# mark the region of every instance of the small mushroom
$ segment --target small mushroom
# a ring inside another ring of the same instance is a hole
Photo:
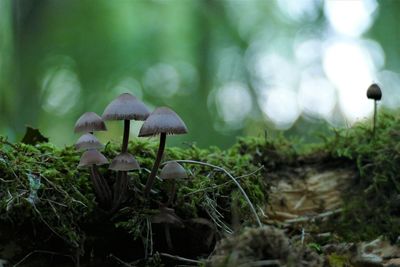
[[[175,213],[174,209],[169,208],[165,207],[160,207],[159,212],[159,213],[155,215],[151,218],[151,222],[154,223],[159,224],[163,224],[164,226],[164,231],[167,244],[168,248],[171,249],[173,248],[171,236],[170,231],[170,226],[174,226],[179,228],[183,228],[184,226],[182,219],[178,217]]]
[[[98,150],[92,149],[84,152],[81,157],[78,167],[82,168],[83,167],[89,167],[91,172],[90,174],[97,198],[102,206],[107,206],[111,199],[111,192],[103,177],[100,174],[97,168],[98,165],[103,165],[108,163],[108,160]]]
[[[176,179],[184,179],[188,178],[187,174],[184,168],[180,164],[175,161],[171,161],[166,164],[161,171],[160,176],[163,180],[172,180],[172,186],[169,195],[168,201],[166,205],[167,206],[173,204],[174,197],[176,193]]]
[[[188,130],[185,124],[179,116],[175,112],[170,109],[166,107],[159,107],[151,113],[142,126],[139,133],[139,137],[154,136],[160,134],[160,141],[156,159],[153,166],[150,174],[147,181],[144,192],[145,196],[148,195],[154,183],[157,171],[159,167],[165,147],[166,137],[167,134],[186,134]]]
[[[106,131],[107,129],[102,118],[95,113],[93,112],[86,112],[78,119],[75,125],[74,130],[76,133],[91,133],[95,131]]]
[[[101,149],[103,146],[99,141],[93,134],[87,133],[86,133],[79,138],[75,144],[76,149],[78,150]]]
[[[371,85],[370,85],[367,91],[367,98],[369,99],[373,99],[374,101],[374,108],[373,123],[373,127],[372,132],[374,137],[375,133],[377,117],[377,101],[380,101],[382,97],[382,93],[380,88],[378,84],[374,83]]]
[[[118,171],[117,181],[114,185],[113,208],[112,210],[115,211],[120,205],[124,201],[126,194],[128,186],[128,178],[127,171],[134,170],[140,170],[140,166],[134,156],[127,152],[121,153],[114,158],[111,163],[109,167],[110,170]]]

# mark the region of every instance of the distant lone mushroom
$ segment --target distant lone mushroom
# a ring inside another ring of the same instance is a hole
[[[173,161],[166,164],[161,171],[160,176],[163,180],[172,180],[172,187],[169,193],[169,197],[166,206],[173,204],[174,197],[176,193],[176,179],[184,179],[188,178],[186,171],[180,164],[175,161]]]
[[[373,125],[373,135],[375,135],[376,124],[377,118],[377,101],[380,101],[382,97],[382,93],[380,88],[376,83],[372,83],[374,84],[370,85],[367,91],[367,98],[369,99],[373,99],[374,101],[374,106]]]
[[[140,137],[154,136],[160,134],[160,141],[156,159],[153,166],[150,174],[147,181],[144,191],[144,195],[147,196],[149,193],[154,183],[157,171],[159,167],[161,161],[165,146],[166,138],[167,134],[186,134],[188,130],[185,124],[179,116],[175,112],[170,109],[166,107],[159,107],[151,113],[140,129],[139,136]]]
[[[111,193],[108,187],[106,188],[102,182],[102,178],[97,168],[98,165],[103,165],[108,163],[108,161],[98,150],[92,149],[84,152],[81,157],[78,167],[89,167],[91,172],[90,173],[93,185],[94,185],[96,195],[101,205],[105,207],[108,205],[111,198]]]

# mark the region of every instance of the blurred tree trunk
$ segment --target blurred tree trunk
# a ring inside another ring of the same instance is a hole
[[[7,124],[15,130],[17,135],[24,131],[24,126],[27,122],[35,124],[40,110],[39,95],[39,84],[37,77],[38,64],[40,60],[40,54],[36,49],[35,41],[37,37],[38,31],[34,29],[41,9],[46,1],[14,0],[12,2],[13,43],[13,69],[12,92],[6,92],[12,94],[12,100],[8,116],[9,120]]]

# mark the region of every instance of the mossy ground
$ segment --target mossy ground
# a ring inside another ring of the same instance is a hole
[[[159,203],[167,202],[168,184],[157,179],[151,201],[146,201],[140,194],[154,159],[157,147],[155,142],[135,140],[129,144],[129,151],[136,157],[142,168],[141,172],[130,172],[129,196],[124,207],[111,216],[97,207],[87,169],[76,169],[81,154],[72,147],[58,148],[49,143],[30,145],[21,143],[11,144],[3,137],[0,142],[0,258],[4,258],[15,264],[28,254],[23,266],[36,266],[42,255],[50,256],[47,263],[71,266],[80,258],[82,266],[100,266],[99,261],[106,266],[118,265],[118,259],[144,265],[144,258],[152,252],[167,251],[163,225],[151,224],[150,218],[158,212]],[[333,164],[340,168],[342,163],[355,168],[358,176],[352,181],[351,190],[342,194],[345,200],[344,212],[330,219],[328,223],[317,225],[317,229],[333,232],[338,239],[348,241],[367,240],[383,235],[394,241],[400,234],[399,198],[400,182],[400,117],[384,114],[379,117],[376,135],[372,136],[369,124],[360,124],[348,129],[332,131],[332,135],[315,146],[301,146],[295,141],[289,141],[281,137],[239,139],[237,144],[230,149],[223,151],[217,148],[200,149],[195,146],[167,149],[164,161],[186,159],[204,162],[226,168],[234,177],[240,177],[240,183],[256,207],[262,207],[268,203],[268,190],[271,174],[305,164]],[[246,226],[254,225],[254,218],[234,183],[221,171],[205,166],[194,164],[184,164],[190,175],[190,180],[178,182],[178,192],[174,209],[185,225],[184,229],[170,228],[174,246],[172,253],[193,258],[206,257],[212,251],[216,240],[234,230],[237,225]],[[119,152],[119,144],[109,144],[105,146],[103,153],[110,159]],[[116,174],[102,167],[101,172],[112,185]],[[162,260],[153,256],[154,265]]]

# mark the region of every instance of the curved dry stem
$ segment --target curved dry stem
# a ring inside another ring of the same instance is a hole
[[[259,227],[263,226],[259,217],[254,207],[254,206],[244,190],[234,176],[231,174],[225,169],[219,166],[203,162],[191,160],[175,160],[176,162],[181,163],[197,164],[214,168],[224,172],[235,184],[238,188],[247,202],[252,212],[253,213]],[[166,164],[170,162],[171,161],[163,163]]]

